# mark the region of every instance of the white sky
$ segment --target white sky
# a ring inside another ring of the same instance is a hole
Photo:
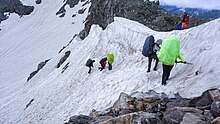
[[[220,0],[159,0],[161,4],[176,5],[176,6],[185,7],[190,7],[194,8],[194,7],[198,8],[213,9],[220,9]]]

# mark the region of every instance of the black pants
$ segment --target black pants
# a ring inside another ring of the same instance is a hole
[[[155,59],[156,63],[155,61],[155,65],[153,69],[154,70],[156,71],[157,69],[157,67],[159,60],[156,54],[156,53],[148,57],[148,71],[146,72],[150,72],[151,64],[153,59]]]
[[[109,70],[112,70],[112,64],[108,63],[109,67]]]
[[[166,65],[162,64],[163,68],[162,81],[162,85],[166,85],[166,80],[168,80],[170,75],[170,73],[173,67],[173,65]]]
[[[88,72],[90,75],[91,71],[91,67],[89,67],[89,70]]]

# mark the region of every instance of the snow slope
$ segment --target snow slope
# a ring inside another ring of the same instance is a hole
[[[207,89],[212,88],[220,88],[220,66],[216,65],[220,63],[220,19],[215,20],[197,27],[181,31],[163,32],[157,32],[150,29],[139,23],[122,18],[118,18],[103,31],[99,26],[93,25],[89,35],[84,41],[75,37],[70,45],[58,54],[58,51],[70,41],[75,33],[78,33],[83,27],[82,21],[85,17],[71,18],[71,14],[76,11],[77,7],[69,10],[69,15],[62,18],[58,18],[55,13],[63,3],[57,1],[42,3],[31,16],[20,19],[16,16],[4,22],[2,31],[0,33],[0,78],[1,82],[0,89],[0,122],[5,124],[12,123],[24,124],[25,123],[44,124],[54,123],[58,124],[66,121],[75,114],[88,114],[92,109],[101,110],[105,109],[113,104],[121,92],[125,92],[129,93],[137,91],[145,92],[152,89],[158,92],[164,92],[168,94],[179,92],[183,97],[192,97],[197,96]],[[152,71],[146,74],[147,66],[147,58],[142,56],[141,51],[145,38],[150,35],[154,35],[156,39],[162,39],[174,35],[181,39],[181,52],[188,63],[192,61],[193,65],[189,65],[179,64],[174,67],[171,73],[171,78],[166,86],[161,86],[161,76],[162,72],[161,63],[159,63],[158,71]],[[112,53],[116,56],[113,65],[113,70],[110,71],[106,69],[101,72],[97,69],[99,65],[98,61],[108,53]],[[26,82],[27,78],[32,71],[36,70],[37,64],[49,58],[51,59],[39,73],[34,76],[30,81]],[[92,74],[88,75],[88,68],[84,66],[87,58],[96,58],[95,66],[92,70]],[[60,68],[55,67],[64,54],[67,50],[71,51],[69,58],[62,64]],[[61,73],[63,68],[69,61],[69,66],[64,73]],[[26,106],[33,98],[34,100],[26,110]],[[80,24],[70,24],[74,21]],[[194,74],[198,71],[198,75]],[[80,16],[87,16],[85,14]]]

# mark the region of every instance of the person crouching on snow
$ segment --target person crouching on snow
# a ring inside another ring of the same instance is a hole
[[[107,64],[106,60],[107,62],[107,57],[105,57],[101,59],[99,63],[101,64],[101,68],[100,66],[99,69],[101,72],[104,68],[105,70],[106,62]]]

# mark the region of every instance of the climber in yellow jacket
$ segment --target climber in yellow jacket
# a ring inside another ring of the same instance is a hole
[[[109,54],[108,52],[107,56],[107,60],[109,65],[109,70],[112,70],[112,64],[114,61],[114,55],[113,54]]]
[[[162,85],[166,85],[166,82],[169,78],[171,70],[172,70],[173,66],[177,59],[178,57],[183,63],[187,63],[186,62],[182,56],[180,52],[180,40],[177,38],[173,36],[169,37],[171,38],[165,39],[162,41],[162,45],[160,51],[158,55],[159,61],[163,62],[162,63],[163,68],[162,81]]]

